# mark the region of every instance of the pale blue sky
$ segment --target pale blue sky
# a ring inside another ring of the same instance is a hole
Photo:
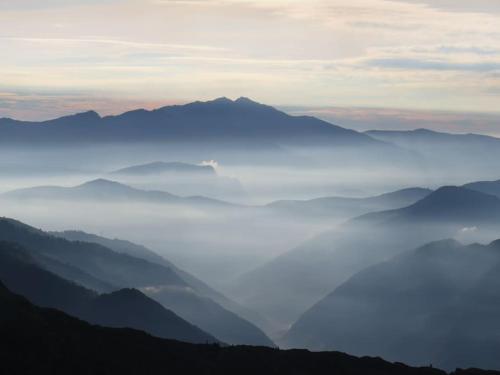
[[[161,0],[111,0],[107,1],[71,0],[3,0],[0,4],[0,115],[27,119],[48,118],[74,111],[94,108],[103,113],[115,113],[139,106],[151,107],[221,96],[235,97],[246,96],[274,105],[349,108],[386,108],[433,111],[499,112],[500,86],[500,2],[496,0]]]

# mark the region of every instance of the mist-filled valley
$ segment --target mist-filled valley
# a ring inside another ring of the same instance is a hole
[[[500,375],[500,0],[0,0],[0,375]]]
[[[219,345],[250,345],[345,352],[359,356],[374,356],[415,366],[435,365],[446,370],[474,367],[500,370],[495,354],[500,348],[496,295],[500,212],[500,140],[494,137],[423,132],[357,132],[310,117],[295,117],[245,98],[235,100],[223,99],[104,117],[92,112],[39,123],[0,119],[1,159],[0,281],[11,291],[37,305],[57,309],[91,323],[109,327],[130,327],[164,339]]]

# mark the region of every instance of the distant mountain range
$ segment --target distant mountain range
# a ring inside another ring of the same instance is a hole
[[[470,189],[473,185],[469,185],[469,188],[452,186],[445,186],[412,205],[400,209],[368,214],[354,220],[374,223],[395,224],[400,225],[408,223],[414,223],[423,222],[431,224],[451,224],[453,227],[457,225],[462,228],[468,225],[493,225],[500,221],[500,199],[495,196]],[[483,186],[480,184],[474,186]]]
[[[232,205],[226,202],[199,196],[187,197],[181,197],[162,191],[147,190],[137,189],[121,183],[104,179],[97,179],[77,186],[70,187],[52,186],[41,186],[14,190],[0,195],[0,198],[13,199],[53,200],[68,201],[75,203],[91,200],[94,201],[141,203],[170,204],[193,205],[201,206],[206,205],[224,207]]]
[[[181,273],[165,265],[114,251],[97,243],[73,241],[51,235],[17,221],[9,219],[0,219],[0,240],[17,243],[24,247],[31,257],[44,269],[83,286],[101,293],[108,293],[125,288],[133,288],[140,289],[168,309],[224,342],[232,344],[248,344],[273,346],[273,344],[261,330],[241,317],[219,305],[203,293],[197,291],[199,283],[191,287],[189,278],[184,279]],[[161,295],[156,299],[156,292],[160,291]]]
[[[232,296],[285,326],[295,321],[299,315],[355,273],[405,250],[417,247],[429,242],[460,235],[466,228],[494,233],[500,223],[500,201],[498,197],[461,187],[442,187],[406,207],[367,214],[350,220],[339,227],[322,234],[281,255],[263,266],[244,275],[234,285]],[[483,188],[488,185],[481,183],[472,186]]]
[[[497,180],[493,181],[482,181],[470,183],[463,185],[463,187],[472,190],[495,196],[499,198],[500,198],[500,180]]]
[[[272,202],[266,206],[272,209],[289,215],[308,216],[312,218],[333,217],[339,216],[345,219],[371,212],[404,207],[414,203],[430,194],[433,190],[422,188],[408,188],[372,197],[358,198],[334,197],[327,197],[301,201],[297,200],[292,201],[288,200]]]
[[[394,143],[402,146],[406,148],[422,149],[427,147],[431,148],[436,146],[463,147],[476,147],[478,150],[486,145],[499,147],[500,143],[500,138],[476,134],[456,134],[440,132],[422,128],[408,131],[394,131],[376,130],[368,131],[364,133],[374,138],[388,142]]]
[[[421,161],[429,170],[437,166],[447,168],[447,173],[457,173],[465,169],[470,171],[470,173],[477,173],[478,169],[484,175],[491,172],[491,167],[498,167],[497,161],[500,156],[500,138],[476,134],[455,134],[438,132],[427,129],[418,129],[410,131],[386,131],[378,130],[370,131],[363,133],[375,139],[393,144],[408,150],[416,151],[421,157]]]
[[[438,172],[440,168],[447,167],[449,171],[462,177],[464,168],[476,168],[474,176],[479,179],[485,176],[489,168],[498,166],[497,160],[500,155],[500,139],[474,134],[461,135],[436,132],[424,129],[402,132],[376,130],[363,133],[348,129],[308,116],[291,116],[272,107],[255,102],[247,98],[240,98],[234,101],[224,97],[209,101],[163,107],[155,110],[140,109],[113,116],[102,117],[91,111],[40,122],[29,122],[10,119],[0,119],[0,143],[8,149],[29,146],[32,153],[38,150],[71,147],[73,154],[84,155],[77,160],[85,159],[95,164],[104,158],[113,165],[123,162],[138,164],[145,159],[144,154],[159,160],[201,160],[214,159],[232,164],[283,164],[303,167],[333,165],[340,166],[353,165],[365,167],[379,165]],[[77,163],[65,163],[59,159],[59,168],[75,168]],[[125,171],[133,174],[147,167]],[[166,165],[149,165],[152,170]],[[38,169],[47,168],[46,163],[40,163]],[[9,166],[12,174],[18,167]],[[114,152],[110,153],[108,146],[114,147]]]
[[[40,122],[29,122],[3,118],[0,122],[0,143],[7,149],[15,149],[24,145],[30,147],[30,152],[70,147],[77,160],[85,159],[87,163],[82,166],[79,162],[67,163],[58,159],[58,168],[65,169],[88,167],[90,159],[94,166],[104,159],[112,165],[118,165],[125,160],[133,165],[143,162],[146,157],[161,160],[201,160],[216,159],[225,163],[250,165],[274,164],[306,167],[315,166],[386,166],[437,172],[444,167],[458,176],[463,177],[463,168],[474,168],[474,178],[483,178],[492,167],[497,167],[500,154],[500,138],[471,134],[462,135],[436,132],[424,129],[412,131],[372,131],[361,133],[308,116],[291,116],[272,107],[255,102],[247,98],[240,98],[233,101],[225,97],[209,101],[163,107],[155,110],[140,109],[113,116],[102,117],[91,111]],[[12,173],[19,173],[19,166],[5,166]],[[166,168],[164,164],[149,165],[150,170]],[[131,173],[149,169],[143,166],[124,172]],[[42,168],[52,168],[46,163],[41,163],[33,172]],[[114,152],[109,153],[109,147],[114,147]]]
[[[197,165],[179,162],[153,162],[144,164],[127,167],[111,172],[110,175],[127,176],[142,176],[167,174],[180,175],[189,175],[205,177],[208,176],[212,177],[216,175],[215,169],[209,165]]]
[[[246,194],[241,184],[237,179],[219,175],[213,165],[205,165],[193,164],[182,162],[170,162],[156,161],[150,163],[135,165],[119,169],[111,172],[106,175],[110,178],[119,182],[140,188],[167,191],[173,194],[184,196],[204,196],[212,198],[225,200],[240,199],[244,198]]]
[[[11,375],[38,374],[62,375],[70,373],[74,375],[116,373],[123,374],[184,373],[233,375],[268,374],[283,373],[301,375],[324,375],[334,373],[340,375],[362,374],[367,375],[447,375],[444,371],[432,368],[412,368],[399,363],[393,364],[378,358],[358,358],[337,352],[323,353],[313,353],[302,350],[281,351],[276,349],[257,347],[223,347],[215,345],[196,345],[158,339],[138,331],[127,329],[104,328],[90,325],[56,310],[44,309],[35,306],[23,298],[12,293],[0,283],[0,370]],[[497,373],[477,370],[457,370],[450,375],[494,375]]]
[[[219,98],[212,101],[165,107],[150,111],[142,109],[129,112],[116,116],[101,117],[95,112],[91,111],[42,122],[25,122],[8,119],[0,119],[0,139],[2,143],[31,143],[38,144],[49,143],[150,142],[190,142],[202,139],[221,141],[259,141],[263,147],[266,143],[283,144],[306,145],[312,142],[316,144],[344,146],[349,145],[380,145],[384,144],[366,135],[334,125],[312,117],[303,116],[295,117],[265,105],[257,103],[247,98],[240,98],[234,101],[226,98]]]
[[[426,245],[359,272],[306,312],[293,326],[287,335],[287,341],[290,346],[321,350],[336,349],[360,355],[375,355],[412,364],[432,363],[437,366],[448,369],[483,366],[493,369],[500,369],[500,359],[492,353],[500,351],[500,323],[497,318],[500,311],[499,297],[500,275],[500,240],[485,246],[476,244],[464,246],[451,239]]]

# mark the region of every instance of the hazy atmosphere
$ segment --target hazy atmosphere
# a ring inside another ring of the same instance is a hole
[[[476,375],[500,373],[500,109],[500,3],[495,0],[269,0],[66,0],[0,0],[0,373],[23,374],[197,373],[202,374]]]

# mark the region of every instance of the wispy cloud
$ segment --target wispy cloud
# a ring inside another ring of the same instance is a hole
[[[478,12],[483,13],[500,12],[500,3],[495,0],[426,0],[395,0],[409,3],[420,4],[424,4],[430,7],[441,9],[453,12]]]
[[[0,27],[0,49],[7,52],[0,61],[0,91],[31,93],[42,89],[69,90],[77,96],[82,93],[102,98],[135,98],[139,103],[174,98],[178,100],[203,99],[218,96],[250,96],[272,104],[371,107],[384,107],[389,102],[397,108],[497,111],[500,92],[500,13],[496,11],[500,5],[497,0],[351,0],[170,0],[62,1],[9,0],[0,3]]]
[[[165,43],[156,43],[125,40],[96,38],[48,38],[26,37],[0,37],[0,40],[35,43],[48,44],[62,44],[66,45],[87,44],[99,44],[119,46],[135,48],[157,49],[180,50],[215,51],[224,51],[225,48],[209,46]]]
[[[482,62],[483,61],[469,62],[457,62],[433,60],[408,58],[381,58],[377,59],[372,59],[365,62],[365,67],[371,67],[389,69],[396,69],[408,71],[413,70],[453,71],[480,72],[493,72],[500,71],[500,61]]]

